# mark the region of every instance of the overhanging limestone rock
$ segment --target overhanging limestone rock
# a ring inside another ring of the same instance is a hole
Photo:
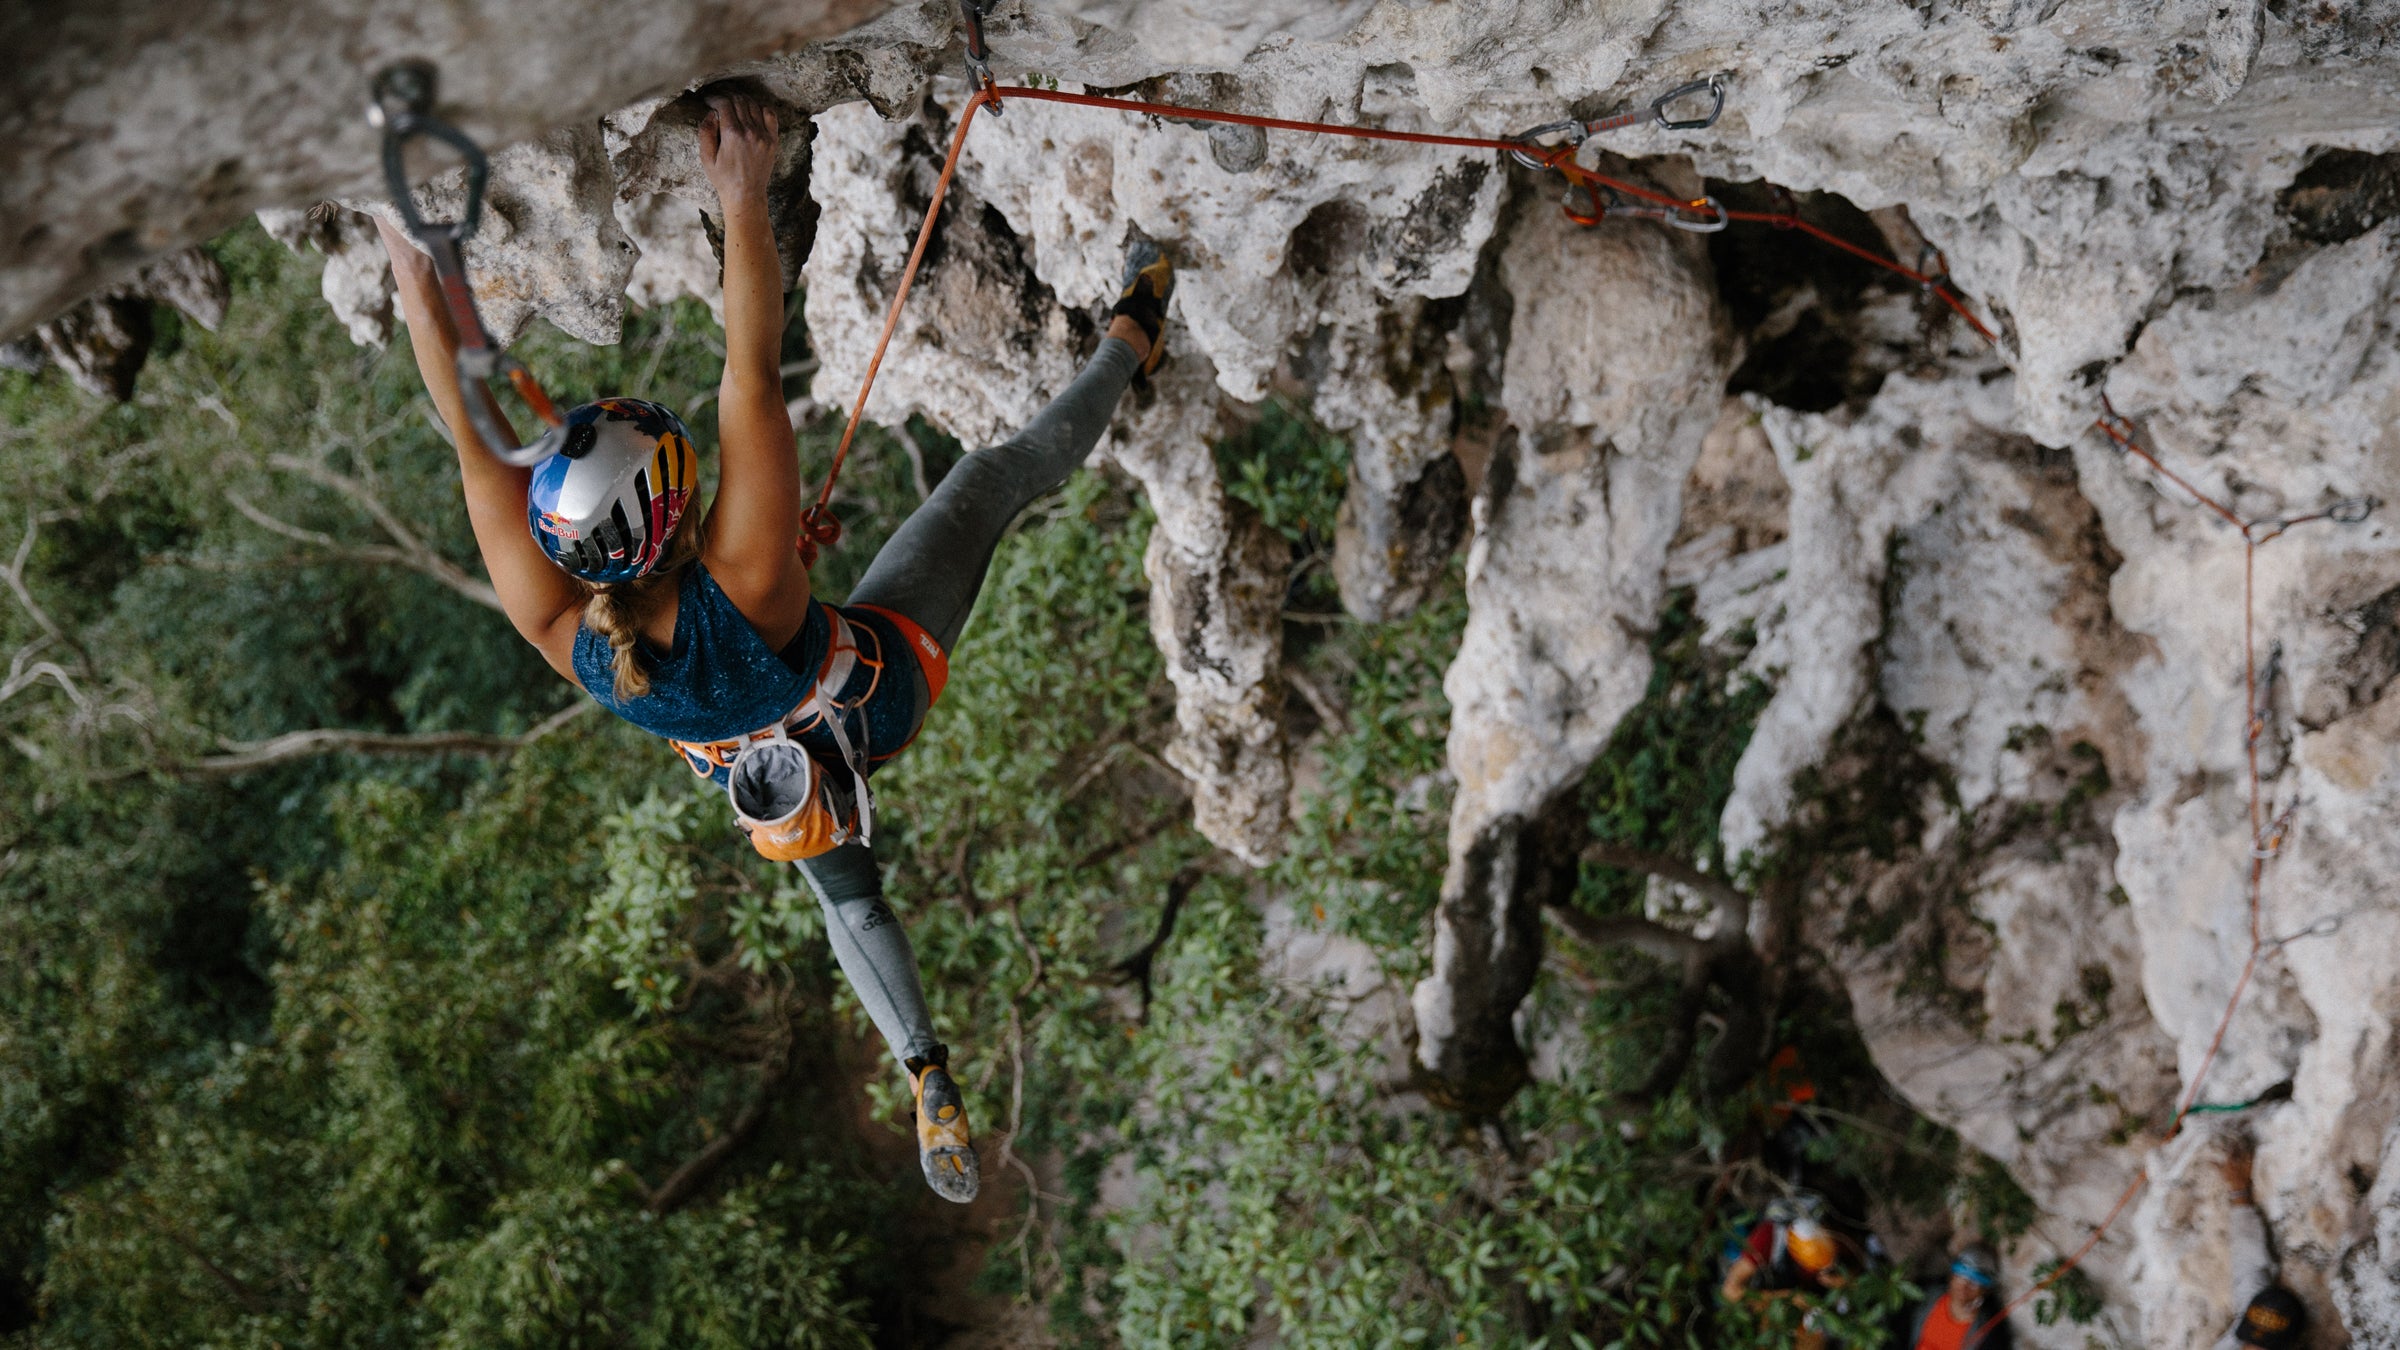
[[[12,337],[160,255],[215,235],[261,207],[296,207],[373,188],[378,140],[364,119],[367,79],[393,60],[430,57],[443,67],[443,112],[489,147],[509,145],[563,126],[588,125],[636,97],[754,56],[844,31],[882,11],[884,0],[711,0],[689,5],[484,2],[403,8],[349,0],[191,5],[156,0],[116,0],[92,5],[14,5],[0,21],[0,45],[19,61],[0,96],[0,337]]]
[[[1725,823],[1730,843],[1765,847],[1791,817],[1792,789],[1878,703],[1924,715],[1923,755],[1987,810],[2030,804],[2032,726],[2091,734],[2113,775],[2105,832],[2044,861],[1997,855],[1960,874],[1991,970],[1973,992],[1998,1033],[1909,1004],[1887,960],[1818,936],[1863,1010],[1869,1045],[1902,1092],[2009,1164],[2048,1214],[2011,1273],[2072,1246],[2161,1128],[2143,1065],[2196,1074],[2247,950],[2238,542],[2084,430],[2104,390],[2183,468],[2252,517],[2300,513],[2354,492],[2397,501],[2388,183],[2400,116],[2390,5],[1972,3],[1940,9],[1838,2],[1801,21],[1762,0],[1203,6],[1172,0],[1010,1],[991,24],[999,69],[1283,115],[1490,134],[1636,102],[1694,73],[1730,72],[1728,116],[1707,133],[1624,132],[1611,151],[1686,155],[1711,176],[1838,192],[1863,209],[1903,204],[2002,340],[1994,363],[1938,346],[1842,428],[1757,404],[1791,479],[1790,539],[1693,572],[1712,623],[1755,622],[1779,682]],[[1277,794],[1271,549],[1228,508],[1205,461],[1224,397],[1250,401],[1302,364],[1320,416],[1355,442],[1344,596],[1362,616],[1404,608],[1411,567],[1385,561],[1469,374],[1492,376],[1498,347],[1422,352],[1390,331],[1440,329],[1523,176],[1480,154],[1357,145],[1021,104],[976,131],[962,183],[1014,236],[1018,270],[929,300],[963,337],[911,331],[876,403],[879,418],[921,408],[969,436],[998,433],[1057,388],[1071,345],[1056,335],[1108,289],[1128,222],[1181,249],[1175,366],[1155,401],[1131,411],[1117,452],[1160,506],[1152,583],[1166,630],[1200,608],[1240,622],[1181,649],[1178,691],[1223,810],[1211,832],[1262,849]],[[2287,652],[2261,750],[2271,799],[2302,804],[2264,911],[2275,946],[2231,1025],[2207,1095],[2232,1101],[2289,1079],[2291,1101],[2254,1112],[2262,1207],[2311,1306],[2369,1344],[2400,1306],[2400,1112],[2390,1074],[2394,755],[2394,536],[2383,522],[2295,531],[2260,553],[2258,632]],[[13,48],[48,53],[3,106],[0,223],[1,332],[26,326],[148,254],[201,238],[249,206],[372,189],[355,48],[340,54],[156,9],[173,40],[124,53],[126,5]],[[898,8],[870,35],[797,48],[843,7],[667,13],[452,10],[350,25],[369,53],[440,58],[469,128],[497,142],[598,122],[618,202],[576,217],[596,246],[615,219],[647,255],[631,283],[646,300],[707,292],[714,276],[675,90],[718,74],[752,77],[796,114],[855,99],[905,118],[928,86],[957,108],[947,3]],[[1434,995],[1466,989],[1461,953],[1490,955],[1482,1027],[1529,970],[1513,947],[1527,820],[1638,690],[1638,640],[1544,628],[1542,548],[1626,544],[1584,579],[1610,619],[1643,623],[1648,511],[1675,512],[1570,413],[1510,403],[1520,433],[1487,497],[1475,556],[1477,624],[1456,676],[1463,783]],[[2211,1225],[2183,1223],[2208,1172],[2176,1154],[2094,1268],[2129,1339],[2168,1344],[2222,1311],[2173,1272],[2209,1266]],[[2117,564],[2103,586],[2057,582],[2069,570],[2005,514],[2056,503],[1970,453],[1988,437],[2066,454]],[[905,178],[847,205],[818,252],[851,285],[913,229]],[[822,400],[845,405],[881,314],[876,283],[824,321]],[[380,330],[381,274],[370,253],[326,281],[368,337]],[[2061,932],[2108,956],[2108,996],[2056,981]],[[2073,1125],[2052,1157],[2016,1151],[1997,1129],[2049,1111]],[[2088,659],[2069,638],[2087,619],[2155,649],[2130,661]],[[2041,1053],[2004,1037],[2050,1032],[2059,998],[2109,1016]],[[1939,538],[1941,566],[1895,578],[1882,545]],[[2064,694],[1992,655],[2020,638],[2068,684]],[[556,300],[597,315],[608,250]],[[1460,1004],[1427,997],[1419,1030],[1456,1045]],[[1588,284],[1564,229],[1547,263],[1558,291]],[[2126,1119],[2094,1129],[2091,1084],[2128,1102]],[[1886,640],[1887,587],[1920,631]],[[1541,350],[1520,333],[1505,355],[1512,383]],[[2033,1343],[2081,1346],[2080,1330],[2023,1327]],[[1439,229],[1408,229],[1446,200],[1469,207]],[[2053,587],[2068,616],[2009,608]],[[2084,1083],[2058,1066],[2081,1054],[2106,1071]],[[2121,1279],[2126,1250],[2147,1253],[2139,1285]],[[68,149],[68,118],[105,131]],[[1524,726],[1564,729],[1529,751]]]
[[[1435,921],[1433,972],[1414,991],[1419,1067],[1468,1107],[1495,1108],[1492,1066],[1523,1062],[1508,1021],[1538,962],[1541,869],[1524,862],[1528,827],[1588,766],[1647,683],[1649,659],[1642,637],[1664,596],[1663,565],[1680,517],[1682,488],[1716,414],[1733,347],[1703,251],[1696,244],[1631,221],[1586,231],[1539,207],[1516,224],[1501,255],[1502,278],[1515,299],[1502,401],[1518,435],[1497,454],[1475,505],[1476,536],[1468,561],[1469,624],[1444,685],[1453,709],[1447,756],[1459,783],[1449,827],[1450,863]]]

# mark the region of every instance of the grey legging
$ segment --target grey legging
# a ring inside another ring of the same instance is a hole
[[[881,549],[849,600],[897,611],[922,627],[947,651],[954,646],[969,616],[1000,537],[1027,505],[1059,484],[1084,461],[1105,429],[1138,364],[1131,346],[1109,338],[1074,382],[1013,438],[964,457]],[[828,935],[838,962],[890,1050],[901,1060],[927,1055],[937,1046],[912,950],[901,925],[882,897],[878,867],[869,846],[854,843],[798,865],[823,906]]]

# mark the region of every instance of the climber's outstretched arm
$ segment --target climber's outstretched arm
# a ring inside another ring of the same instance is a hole
[[[722,95],[709,98],[710,110],[700,127],[700,158],[719,199],[724,224],[723,279],[726,359],[718,401],[722,475],[711,513],[703,562],[726,595],[770,644],[779,644],[799,629],[809,600],[809,576],[794,547],[800,524],[800,484],[796,448],[781,387],[780,370],[784,283],[765,196],[777,152],[776,118],[773,111],[747,98]]]
[[[456,449],[473,531],[491,581],[513,626],[563,676],[573,682],[572,647],[584,596],[582,590],[540,551],[527,526],[527,492],[531,471],[503,465],[486,452],[466,414],[465,397],[493,399],[488,389],[462,387],[456,376],[457,337],[444,306],[431,262],[387,222],[377,222],[392,263],[402,315],[421,376]],[[498,426],[510,426],[495,403],[491,407]]]

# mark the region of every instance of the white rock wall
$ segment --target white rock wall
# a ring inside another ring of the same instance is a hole
[[[1864,209],[1904,204],[2002,343],[1927,353],[1862,410],[1823,415],[1755,408],[1788,485],[1788,539],[1681,559],[1718,632],[1747,617],[1777,685],[1724,821],[1731,846],[1767,848],[1799,807],[1792,785],[1873,708],[1917,722],[1914,751],[1956,790],[1885,890],[1926,873],[1953,830],[1989,845],[1940,878],[1965,904],[1937,915],[1977,957],[1940,973],[1957,997],[1933,1007],[1903,992],[1906,970],[1819,922],[1881,1064],[1910,1098],[2008,1164],[2048,1213],[2013,1269],[2072,1246],[2145,1159],[2159,1179],[2094,1261],[2120,1344],[2181,1344],[2223,1315],[2192,1134],[2161,1151],[2169,1103],[2191,1090],[2250,945],[2240,539],[2087,430],[2105,390],[2180,470],[2249,519],[2301,513],[2355,493],[2400,500],[2400,368],[2391,339],[2395,226],[2299,233],[2278,198],[2322,149],[2400,146],[2399,5],[1846,0],[1802,11],[1752,0],[1386,0],[1223,7],[1168,0],[1006,0],[990,24],[1001,75],[1081,81],[1272,114],[1490,134],[1628,103],[1704,71],[1729,73],[1728,115],[1708,133],[1621,132],[1608,147],[1632,156],[1688,154],[1702,173],[1839,192]],[[1204,128],[1019,102],[974,133],[960,191],[1008,227],[958,233],[983,261],[930,274],[872,413],[924,412],[972,442],[1001,433],[1062,383],[1078,318],[1107,293],[1128,224],[1170,243],[1183,266],[1171,375],[1119,425],[1110,450],[1159,503],[1153,607],[1178,685],[1179,749],[1211,835],[1253,859],[1273,851],[1283,790],[1275,620],[1281,562],[1216,489],[1206,450],[1231,401],[1257,400],[1301,362],[1316,409],[1357,441],[1344,593],[1364,613],[1407,588],[1390,550],[1400,501],[1455,429],[1459,383],[1504,361],[1517,450],[1479,507],[1469,640],[1453,682],[1461,860],[1576,769],[1631,699],[1685,480],[1732,354],[1671,347],[1703,286],[1690,270],[1617,267],[1666,239],[1647,223],[1574,234],[1540,211],[1495,245],[1514,190],[1487,156]],[[2288,1079],[2291,1100],[2207,1125],[2258,1136],[2260,1198],[2289,1279],[2361,1344],[2392,1344],[2400,1298],[2393,934],[2398,552],[2382,515],[2362,526],[2297,528],[2257,554],[2255,644],[2284,650],[2259,749],[2270,813],[2299,804],[2263,892],[2268,950],[2200,1094],[2237,1101]],[[211,62],[244,60],[246,38],[198,28],[194,79],[167,80],[163,46],[125,64],[152,87],[0,105],[0,130],[56,170],[0,176],[1,331],[32,321],[140,255],[203,236],[249,205],[297,206],[367,175],[350,108],[314,54],[221,195],[194,186],[239,105]],[[638,90],[740,73],[819,121],[810,189],[824,209],[809,273],[822,402],[846,406],[934,146],[891,157],[922,90],[951,64],[947,5],[925,0],[849,37],[745,65],[675,34],[563,92],[545,68],[492,72],[465,54],[506,46],[432,19],[407,36],[511,100],[472,125],[512,136],[588,119]],[[553,146],[556,212],[508,222],[544,247],[486,277],[496,299],[602,340],[622,288],[645,300],[709,291],[705,244],[671,204],[704,207],[674,103],[651,97],[603,120],[604,195],[584,141]],[[1438,362],[1395,338],[1471,288],[1498,249],[1521,320],[1503,359],[1445,334]],[[2110,771],[2052,857],[1986,832],[2018,806],[2057,807],[2078,738]],[[371,266],[327,278],[362,337],[381,321]],[[212,111],[176,143],[146,137],[163,99]],[[61,159],[75,116],[112,130]],[[1439,1039],[1440,979],[1415,1010]],[[2083,1331],[2025,1328],[2036,1344],[2080,1344]]]

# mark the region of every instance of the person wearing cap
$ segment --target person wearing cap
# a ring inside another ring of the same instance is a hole
[[[1988,1249],[1978,1245],[1962,1249],[1952,1261],[1947,1287],[1919,1307],[1905,1344],[1912,1350],[2004,1350],[2013,1343],[2007,1321],[1990,1322],[1997,1307],[1998,1261]]]
[[[2213,1350],[2238,1350],[2244,1346],[2275,1350],[2298,1350],[2306,1329],[2306,1305],[2277,1278],[2263,1222],[2254,1204],[2251,1185],[2252,1157],[2247,1145],[2239,1142],[2218,1165],[2229,1199],[2230,1264],[2235,1290],[2257,1289],[2236,1324],[2217,1341]]]
[[[1759,1304],[1776,1300],[1790,1300],[1812,1307],[1820,1297],[1842,1287],[1847,1278],[1841,1267],[1840,1241],[1813,1213],[1804,1211],[1786,1220],[1772,1217],[1754,1226],[1721,1285],[1720,1293],[1725,1302]],[[1805,1323],[1795,1336],[1795,1350],[1820,1350],[1827,1343],[1824,1333]]]

